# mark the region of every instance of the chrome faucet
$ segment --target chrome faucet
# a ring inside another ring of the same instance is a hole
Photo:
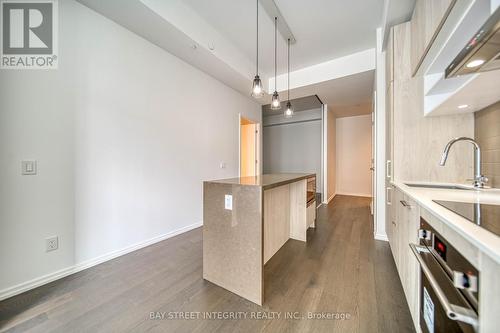
[[[471,138],[465,137],[459,137],[453,139],[449,141],[444,150],[440,161],[440,165],[443,166],[445,165],[451,148],[453,144],[459,141],[465,141],[471,143],[474,147],[474,156],[475,160],[474,165],[474,173],[473,186],[476,188],[484,188],[484,186],[488,180],[485,176],[481,174],[481,150],[477,142]]]

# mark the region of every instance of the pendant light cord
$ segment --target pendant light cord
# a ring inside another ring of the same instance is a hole
[[[288,95],[287,98],[288,102],[290,102],[290,83],[290,39],[289,37],[287,41],[288,51],[288,74],[287,95]]]
[[[257,30],[256,43],[256,75],[258,75],[259,63],[259,7],[259,0],[256,0],[257,7],[257,11],[256,20],[257,18],[256,25]]]
[[[277,90],[277,17],[275,17],[275,48],[274,52],[275,64],[275,93]]]

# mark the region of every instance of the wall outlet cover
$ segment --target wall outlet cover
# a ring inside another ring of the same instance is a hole
[[[232,210],[232,195],[225,195],[225,209],[228,210]]]
[[[37,173],[37,162],[34,160],[25,160],[21,162],[22,166],[22,175],[36,175]]]
[[[46,238],[46,252],[48,252],[53,251],[58,249],[58,238],[59,237],[56,236],[52,237]]]

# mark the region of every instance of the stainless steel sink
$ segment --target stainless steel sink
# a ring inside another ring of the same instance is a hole
[[[410,187],[428,188],[439,189],[443,189],[464,190],[476,190],[472,187],[470,187],[462,185],[456,185],[436,184],[429,184],[421,183],[423,184],[415,183],[406,183],[404,184]]]

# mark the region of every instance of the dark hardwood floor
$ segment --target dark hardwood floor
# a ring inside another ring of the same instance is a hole
[[[290,239],[265,267],[265,305],[260,307],[202,279],[202,229],[197,229],[113,260],[1,302],[0,307],[0,331],[15,332],[276,332],[414,332],[412,322],[388,243],[374,240],[372,236],[373,227],[369,210],[369,199],[356,197],[338,196],[328,205],[318,208],[317,229],[308,231],[308,244]],[[215,315],[246,315],[248,319],[201,319],[209,313]],[[187,313],[199,319],[150,319],[151,313],[157,316],[178,316]],[[343,314],[345,319],[307,319],[308,314],[339,316]],[[286,311],[298,319],[284,319]],[[257,319],[249,317],[266,314],[269,318]]]

